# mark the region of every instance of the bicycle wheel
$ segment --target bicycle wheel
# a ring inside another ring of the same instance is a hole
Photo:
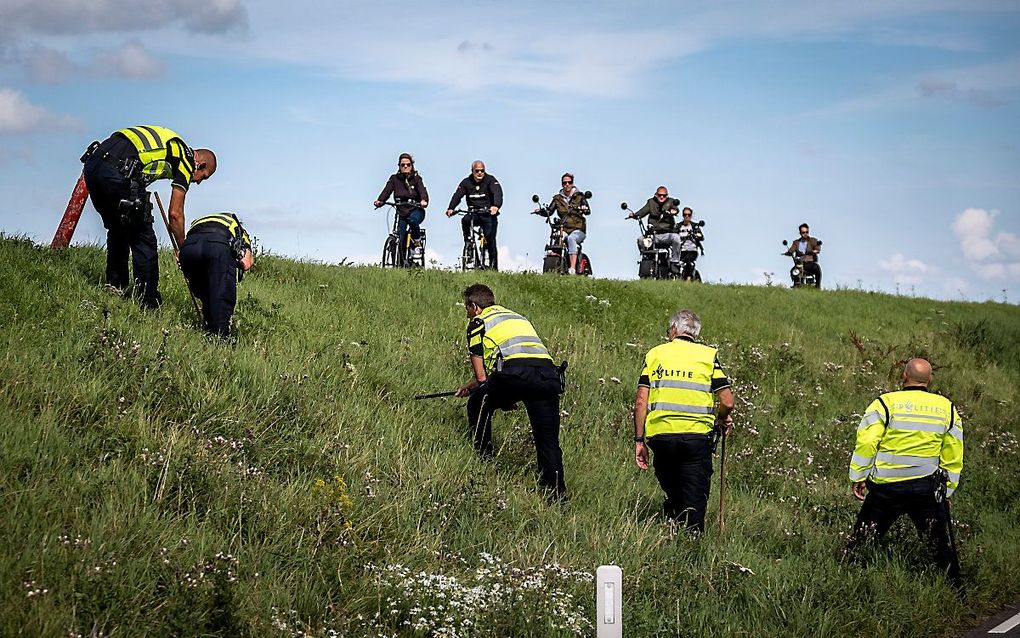
[[[396,237],[389,235],[384,245],[381,264],[382,268],[395,267],[396,263],[397,243]]]
[[[489,260],[489,252],[487,248],[483,246],[483,242],[480,242],[474,246],[476,269],[486,269],[490,267]]]

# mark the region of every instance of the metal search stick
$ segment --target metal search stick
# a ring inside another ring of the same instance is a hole
[[[170,227],[169,220],[162,203],[160,196],[158,192],[154,192],[155,198],[170,239],[176,257],[179,257],[180,247],[178,246],[176,238]],[[191,289],[186,275],[183,275],[183,270],[181,270],[183,276],[190,296],[194,306],[195,310],[198,315],[200,320],[205,320],[196,298]],[[178,266],[180,269],[179,262],[178,258]]]

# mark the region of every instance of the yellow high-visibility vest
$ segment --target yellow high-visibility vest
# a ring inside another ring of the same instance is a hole
[[[713,379],[726,379],[717,359],[717,349],[678,338],[654,348],[646,354],[642,378],[647,377],[649,384],[649,399],[645,427],[645,436],[650,438],[660,434],[694,433],[707,434],[713,430],[715,418]]]
[[[552,363],[552,358],[531,323],[525,317],[499,305],[492,305],[482,310],[478,317],[483,323],[469,335],[469,347],[481,344],[484,350],[483,359],[487,370],[500,371],[505,362],[524,359],[545,359]]]
[[[870,404],[858,427],[856,445],[850,462],[849,477],[852,482],[868,480],[877,484],[893,483],[930,476],[941,468],[948,473],[947,493],[952,494],[958,486],[963,465],[963,424],[955,407],[949,399],[919,387],[884,394]]]
[[[173,179],[173,167],[170,160],[178,160],[177,165],[186,182],[190,182],[195,167],[190,151],[180,136],[175,132],[165,127],[146,125],[121,129],[116,132],[127,138],[136,147],[142,166],[142,174],[147,183],[160,179]]]
[[[189,231],[200,225],[210,223],[219,224],[227,228],[232,238],[241,240],[247,247],[251,247],[251,241],[248,234],[241,224],[235,213],[228,212],[206,215],[195,219],[189,227]]]

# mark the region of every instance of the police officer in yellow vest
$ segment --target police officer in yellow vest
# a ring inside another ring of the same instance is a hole
[[[143,305],[156,308],[161,302],[158,287],[157,243],[153,227],[152,205],[146,187],[157,179],[170,179],[173,187],[168,212],[170,226],[179,246],[185,239],[184,202],[190,183],[200,183],[216,171],[216,156],[208,149],[192,149],[172,130],[157,126],[136,126],[115,131],[106,141],[93,143],[81,158],[84,163],[83,173],[90,197],[107,230],[107,284],[124,291],[129,286],[128,259],[130,253],[134,269],[134,282]]]
[[[734,399],[730,384],[719,363],[716,349],[695,342],[701,330],[701,320],[691,310],[680,310],[671,319],[668,334],[670,341],[648,351],[640,378],[634,405],[635,459],[640,470],[648,470],[648,447],[653,450],[655,474],[666,495],[663,514],[698,532],[703,531],[712,472],[713,430],[718,427],[731,431]],[[719,401],[718,410],[714,404],[717,396]]]
[[[247,272],[252,266],[254,261],[250,238],[235,214],[227,212],[203,216],[194,221],[180,250],[180,264],[193,294],[202,302],[203,317],[208,331],[221,337],[229,336],[232,316],[236,302],[236,288],[243,272]]]
[[[854,556],[862,545],[880,540],[900,515],[907,514],[935,554],[937,562],[954,584],[959,584],[960,568],[948,534],[948,499],[958,487],[963,465],[963,424],[951,400],[927,390],[932,378],[931,364],[924,359],[916,358],[907,362],[902,377],[904,389],[882,395],[869,405],[858,427],[856,445],[849,465],[849,475],[855,497],[863,501],[848,548],[849,555]]]
[[[463,296],[469,322],[467,334],[470,358],[474,379],[459,388],[457,396],[470,396],[467,406],[469,429],[476,451],[485,458],[493,455],[491,419],[495,409],[507,409],[517,402],[524,402],[530,420],[540,473],[539,482],[551,499],[560,500],[565,497],[566,489],[563,472],[562,452],[558,441],[560,424],[559,397],[563,390],[561,379],[562,371],[555,366],[552,358],[532,325],[525,317],[496,304],[492,290],[483,284],[474,284],[465,289]]]

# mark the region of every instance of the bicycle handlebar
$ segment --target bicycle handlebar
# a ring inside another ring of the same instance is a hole
[[[420,206],[421,202],[416,200],[406,199],[396,199],[398,200],[380,202],[380,204],[377,208],[381,208],[384,206],[389,206],[394,207],[402,205],[413,205]]]

